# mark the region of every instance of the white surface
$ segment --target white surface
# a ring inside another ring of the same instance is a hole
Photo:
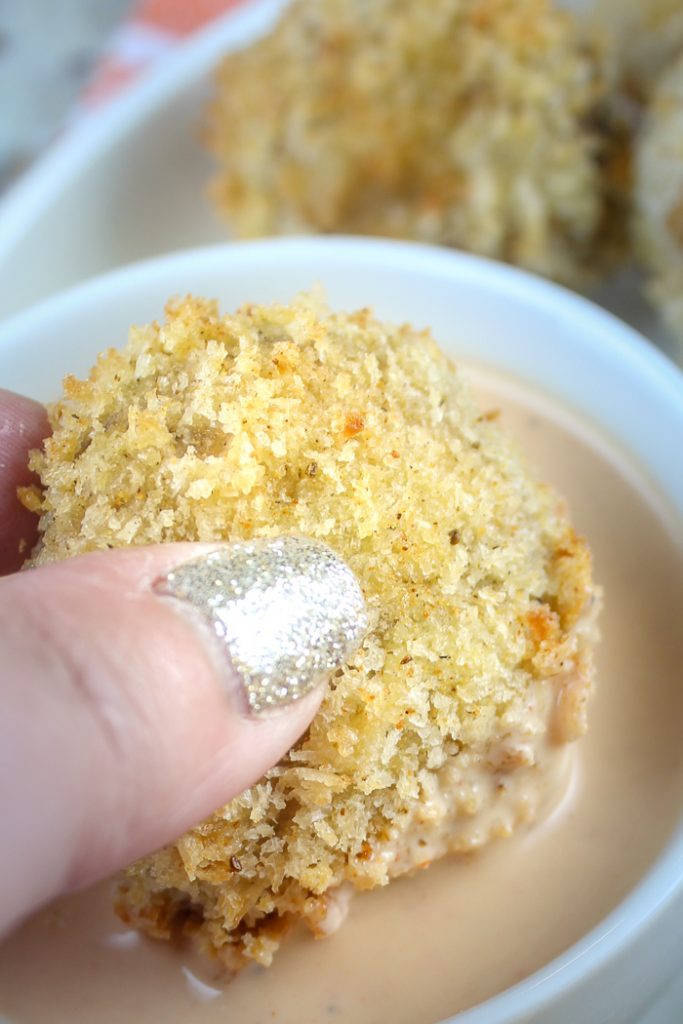
[[[683,973],[679,973],[674,980],[640,1021],[639,1024],[680,1024],[683,1020]]]
[[[646,473],[670,510],[671,526],[683,542],[683,475],[672,453],[672,439],[683,435],[683,376],[655,349],[618,320],[568,292],[520,272],[460,254],[409,244],[321,238],[218,247],[181,254],[127,269],[86,284],[0,326],[0,377],[7,385],[40,398],[56,395],[63,372],[84,373],[102,348],[122,341],[130,324],[158,317],[167,295],[190,289],[217,297],[226,309],[247,301],[282,299],[319,281],[326,287],[332,304],[347,308],[371,304],[381,316],[431,326],[447,351],[521,377],[589,417]],[[456,1019],[463,1024],[634,1024],[678,968],[683,935],[683,828],[639,886],[604,922],[563,956],[515,988]],[[676,1003],[652,1011],[645,1024],[675,1024],[682,1019]]]

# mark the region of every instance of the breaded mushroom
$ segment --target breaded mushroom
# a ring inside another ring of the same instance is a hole
[[[253,960],[268,965],[285,932],[301,919],[319,936],[339,926],[351,891],[378,887],[451,851],[473,851],[533,820],[560,796],[567,746],[584,732],[593,676],[595,594],[588,546],[574,533],[564,504],[532,475],[516,446],[476,404],[458,372],[425,331],[378,322],[368,310],[335,314],[306,298],[287,306],[249,306],[223,317],[213,302],[189,298],[169,304],[165,322],[133,330],[125,349],[104,353],[86,381],[66,378],[64,397],[50,410],[53,434],[31,461],[43,484],[24,496],[41,513],[42,536],[32,563],[44,563],[94,549],[177,540],[226,541],[292,533],[322,540],[344,558],[362,585],[371,626],[359,650],[337,674],[309,730],[285,758],[256,785],[166,848],[132,866],[120,880],[116,906],[123,919],[160,938],[186,931],[231,971]]]
[[[582,285],[596,268],[606,213],[601,166],[603,139],[595,126],[604,86],[602,68],[567,14],[557,11],[545,0],[341,0],[295,0],[271,33],[244,51],[227,56],[219,68],[208,120],[208,140],[219,166],[212,192],[235,233],[242,237],[299,232],[342,232],[411,238],[458,247],[510,262],[571,285]]]
[[[650,296],[679,342],[681,355],[683,355],[683,50],[681,56],[664,74],[656,87],[636,145],[636,187],[635,192],[637,249],[651,275]]]
[[[615,41],[612,51],[618,63],[623,85],[630,96],[637,101],[644,101],[651,95],[662,72],[683,50],[683,3],[679,0],[597,0],[596,5],[590,5],[590,21]]]

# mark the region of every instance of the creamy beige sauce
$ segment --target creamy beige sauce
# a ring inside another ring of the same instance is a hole
[[[317,1024],[328,1019],[340,1024],[435,1022],[503,990],[563,951],[612,909],[653,861],[672,830],[683,803],[683,748],[681,744],[683,635],[678,623],[683,600],[683,552],[667,529],[665,513],[645,481],[596,434],[550,402],[509,382],[470,372],[487,408],[497,407],[541,474],[569,499],[575,523],[589,538],[595,557],[595,574],[605,591],[597,695],[590,710],[590,734],[575,746],[571,773],[562,801],[542,824],[471,855],[447,858],[414,878],[395,881],[388,888],[354,897],[345,925],[332,937],[317,942],[304,930],[283,946],[270,969],[249,968],[225,988],[190,953],[144,940],[118,923],[111,911],[107,885],[65,901],[36,917],[0,949],[0,1010],[18,1024],[143,1021],[191,1024]]]

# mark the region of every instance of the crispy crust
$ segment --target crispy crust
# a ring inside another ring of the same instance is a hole
[[[683,9],[680,0],[597,0],[595,6],[591,5],[589,19],[593,27],[597,26],[614,40],[613,51],[618,62],[619,74],[630,96],[642,102],[650,97],[663,70],[677,58],[683,48]]]
[[[289,8],[273,32],[247,50],[227,57],[217,71],[215,96],[208,115],[208,142],[219,163],[212,195],[240,237],[305,231],[362,233],[404,237],[448,244],[505,260],[571,284],[583,284],[596,262],[596,243],[604,230],[603,138],[594,128],[605,86],[602,65],[588,43],[580,41],[569,16],[557,12],[544,0],[432,0],[428,5],[402,0],[299,0]]]
[[[679,342],[679,351],[683,352],[683,52],[680,58],[664,72],[654,91],[636,147],[636,235],[639,254],[651,275],[649,294]]]
[[[116,907],[123,918],[161,938],[179,930],[192,935],[232,970],[252,958],[267,964],[286,930],[301,917],[316,934],[327,934],[343,916],[343,887],[372,888],[452,850],[471,850],[533,818],[556,790],[563,746],[585,730],[585,704],[592,685],[592,628],[585,625],[596,607],[589,552],[553,493],[535,481],[515,447],[473,401],[456,370],[425,332],[378,323],[368,311],[334,315],[305,298],[287,307],[248,307],[222,318],[212,302],[190,299],[168,305],[166,322],[132,330],[127,348],[103,355],[85,383],[67,378],[64,398],[50,410],[54,434],[31,460],[45,487],[27,497],[42,513],[42,541],[32,561],[39,564],[97,548],[173,540],[226,540],[291,532],[322,538],[342,554],[363,584],[372,629],[352,662],[340,670],[305,738],[261,782],[170,846],[133,866],[121,880]]]

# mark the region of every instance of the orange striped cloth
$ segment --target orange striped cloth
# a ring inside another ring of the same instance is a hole
[[[186,37],[226,11],[242,6],[252,0],[139,0],[130,17],[115,33],[109,43],[83,98],[85,109],[101,105],[175,47]]]

